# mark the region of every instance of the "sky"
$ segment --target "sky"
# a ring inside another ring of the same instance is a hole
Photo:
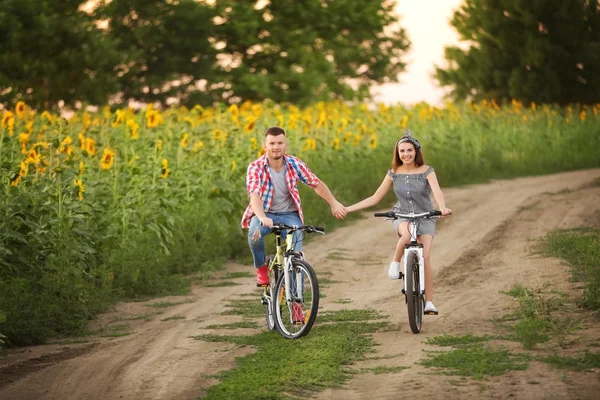
[[[436,83],[432,76],[435,70],[434,64],[444,67],[444,47],[458,44],[458,34],[449,23],[453,13],[460,5],[463,0],[399,0],[395,10],[400,17],[401,26],[406,29],[410,38],[412,45],[404,60],[407,64],[406,70],[400,74],[400,82],[381,85],[372,89],[375,101],[385,103],[389,105],[400,103],[408,105],[424,101],[433,105],[440,105],[444,103],[443,97],[447,90],[437,87]]]

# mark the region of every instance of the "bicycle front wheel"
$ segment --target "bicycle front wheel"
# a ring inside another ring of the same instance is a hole
[[[423,300],[421,295],[419,265],[419,256],[415,253],[410,253],[407,258],[406,283],[406,294],[409,324],[412,332],[416,334],[421,332],[423,311]]]
[[[270,282],[268,287],[264,289],[263,300],[263,304],[266,304],[265,311],[267,329],[270,331],[276,330],[273,300],[275,296],[275,288],[278,276],[279,276],[279,270],[277,266],[271,266],[273,256],[269,255],[267,258],[266,264],[271,268],[269,272]]]
[[[299,260],[293,260],[291,269],[288,272],[290,276],[290,288],[286,287],[285,282],[285,274],[281,273],[277,282],[273,300],[275,322],[277,329],[282,336],[291,339],[297,339],[307,334],[312,327],[317,316],[319,300],[319,291],[317,278],[312,266],[305,261]],[[288,301],[288,293],[291,300]]]

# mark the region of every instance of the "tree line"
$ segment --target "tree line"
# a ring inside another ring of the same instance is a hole
[[[364,100],[370,98],[369,87],[399,80],[406,67],[404,59],[411,47],[409,36],[394,12],[395,2],[386,0],[110,0],[1,0],[0,12],[0,103],[9,107],[21,100],[36,108],[49,108],[58,105],[125,103],[130,100],[166,103],[172,98],[186,105],[268,99],[302,105],[329,99]],[[445,65],[436,67],[434,76],[441,86],[449,87],[454,100],[518,100],[524,103],[591,103],[600,101],[600,10],[598,0],[465,0],[450,22],[467,46],[451,46],[445,49]]]

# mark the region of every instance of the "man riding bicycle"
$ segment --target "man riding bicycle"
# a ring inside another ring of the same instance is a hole
[[[263,237],[271,232],[271,227],[275,224],[280,223],[292,226],[303,224],[303,215],[297,183],[300,181],[314,189],[316,193],[330,205],[332,214],[337,218],[343,218],[347,215],[345,208],[332,194],[326,184],[313,174],[304,162],[298,158],[284,153],[287,147],[285,132],[282,128],[275,126],[265,130],[264,145],[265,154],[249,164],[247,171],[246,184],[250,202],[242,218],[241,224],[242,228],[249,228],[248,235],[248,240],[257,273],[257,286],[269,285],[268,267],[265,263],[266,248]],[[296,230],[294,239],[297,243],[296,250],[302,251],[302,233]]]

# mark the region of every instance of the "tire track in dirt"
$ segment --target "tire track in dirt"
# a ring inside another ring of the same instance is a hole
[[[415,395],[437,398],[504,398],[510,396],[518,398],[584,398],[598,388],[598,379],[583,380],[576,375],[569,375],[570,383],[559,377],[564,373],[553,371],[544,365],[531,365],[528,370],[495,378],[484,384],[455,385],[456,378],[436,375],[414,363],[424,358],[423,349],[436,349],[424,344],[425,339],[445,333],[456,335],[468,333],[493,334],[494,325],[489,320],[509,312],[515,307],[511,299],[498,291],[510,289],[516,282],[530,287],[547,281],[560,282],[564,289],[568,287],[567,268],[552,260],[530,257],[532,240],[558,227],[573,226],[592,219],[600,197],[600,188],[589,184],[600,177],[600,168],[539,177],[530,177],[444,190],[448,204],[453,210],[452,217],[439,221],[432,258],[436,277],[435,301],[441,316],[425,318],[423,332],[417,336],[411,333],[406,320],[406,309],[400,290],[400,281],[389,280],[386,275],[388,263],[397,240],[389,222],[369,216],[308,243],[305,248],[310,262],[321,272],[339,283],[330,285],[325,291],[327,296],[321,303],[322,311],[350,308],[373,308],[388,315],[393,329],[375,334],[374,338],[379,344],[374,355],[388,359],[360,361],[354,366],[357,370],[379,366],[407,366],[411,368],[391,374],[360,373],[340,389],[328,389],[315,396],[321,399],[396,399],[400,396]],[[94,344],[70,346],[87,350],[72,357],[13,374],[18,365],[35,364],[33,359],[56,350],[57,346],[37,346],[26,354],[15,354],[0,362],[1,379],[13,379],[0,388],[0,399],[195,399],[217,381],[209,375],[235,367],[235,358],[254,351],[248,347],[238,348],[230,344],[198,341],[190,337],[208,332],[204,327],[213,324],[238,321],[241,317],[221,315],[225,301],[233,296],[257,293],[252,278],[236,279],[242,286],[212,288],[204,286],[194,286],[189,302],[170,307],[164,314],[148,322],[140,321],[131,324],[129,336],[111,339],[101,338]],[[113,312],[100,315],[98,320],[105,323],[115,316],[139,315],[149,311],[142,303],[123,303]],[[223,272],[251,271],[251,267],[230,263]],[[251,329],[227,331],[231,334],[249,333]],[[568,187],[572,191],[550,196],[544,193],[557,193]],[[541,383],[535,386],[527,383],[532,378]],[[160,320],[181,315],[186,319]],[[163,300],[181,302],[181,296]],[[343,299],[351,304],[336,303]]]

